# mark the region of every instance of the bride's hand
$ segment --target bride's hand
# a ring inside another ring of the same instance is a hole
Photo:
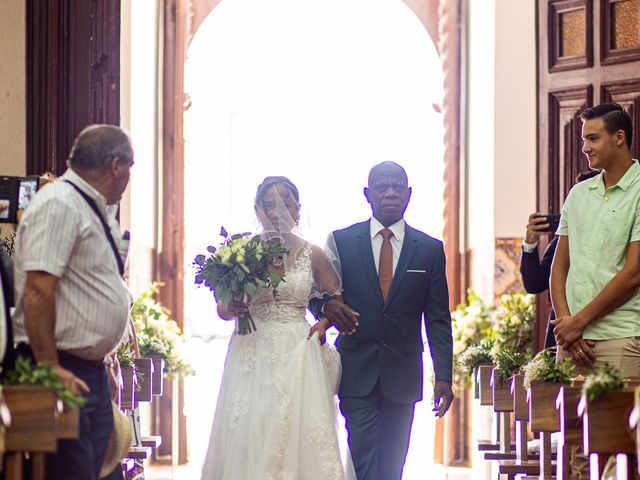
[[[307,339],[310,340],[314,333],[318,333],[318,338],[321,344],[324,344],[326,341],[326,329],[330,327],[331,325],[327,319],[322,319],[315,324],[311,327]]]
[[[238,318],[248,312],[248,303],[241,302],[237,301],[232,301],[227,304],[218,303],[217,308],[219,316],[224,319],[229,320]]]

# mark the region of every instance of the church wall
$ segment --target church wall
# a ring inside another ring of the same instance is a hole
[[[0,61],[3,66],[0,70],[0,175],[21,175],[25,174],[26,104],[25,98],[26,92],[26,61],[25,38],[26,25],[25,18],[25,2],[12,0],[0,0],[0,33]]]
[[[535,210],[536,196],[536,89],[535,2],[515,2],[511,0],[496,0],[495,84],[495,149],[494,192],[495,238],[523,237],[527,216]]]
[[[465,248],[471,251],[471,284],[481,296],[491,298],[493,289],[494,202],[493,190],[494,186],[495,130],[495,0],[469,0],[467,51],[467,153],[467,219],[468,243]]]
[[[488,300],[509,290],[521,290],[521,285],[518,272],[519,248],[528,216],[535,209],[536,195],[536,89],[535,12],[533,3],[524,5],[508,0],[469,0],[468,34],[467,141],[468,185],[468,248],[471,260],[471,286],[482,296]]]
[[[131,249],[129,257],[129,284],[136,294],[144,290],[155,276],[155,258],[158,246],[158,164],[160,153],[159,145],[158,100],[160,65],[158,59],[158,41],[160,20],[157,0],[122,0],[121,38],[121,125],[130,134],[134,150],[134,165],[131,171],[130,183],[121,206],[121,221],[123,228],[131,230]]]

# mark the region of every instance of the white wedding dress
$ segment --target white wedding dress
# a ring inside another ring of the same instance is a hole
[[[249,335],[233,335],[230,342],[209,445],[202,475],[202,480],[333,480],[356,479],[348,452],[345,469],[341,460],[337,431],[335,396],[340,378],[340,357],[331,345],[321,345],[315,335],[307,341],[309,326],[304,317],[313,284],[310,248],[306,246],[286,275],[286,282],[279,284],[277,301],[270,290],[259,290],[249,309],[258,329]]]

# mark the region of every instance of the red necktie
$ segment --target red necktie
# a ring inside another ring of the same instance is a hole
[[[393,235],[393,232],[387,228],[383,228],[380,232],[383,238],[382,246],[380,251],[379,264],[379,280],[383,298],[386,303],[387,296],[391,285],[393,274],[393,253],[390,239]]]

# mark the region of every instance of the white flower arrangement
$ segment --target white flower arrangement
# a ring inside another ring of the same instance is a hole
[[[524,387],[529,388],[532,382],[539,381],[544,381],[548,382],[569,384],[573,380],[575,371],[575,366],[572,360],[568,358],[560,362],[556,362],[556,360],[549,350],[544,350],[539,353],[528,363],[524,367],[525,376],[524,377]]]
[[[530,355],[533,353],[533,340],[535,321],[535,296],[522,292],[515,293],[511,292],[502,296],[499,304],[493,313],[493,319],[492,326],[495,333],[495,352],[505,348],[510,348],[524,353]]]
[[[157,293],[160,285],[153,282],[148,291],[140,295],[134,303],[131,315],[135,328],[141,356],[160,355],[166,363],[166,374],[182,376],[189,375],[194,373],[191,366],[187,360],[184,350],[184,342],[181,330],[174,319],[172,319],[169,310],[153,298]]]

